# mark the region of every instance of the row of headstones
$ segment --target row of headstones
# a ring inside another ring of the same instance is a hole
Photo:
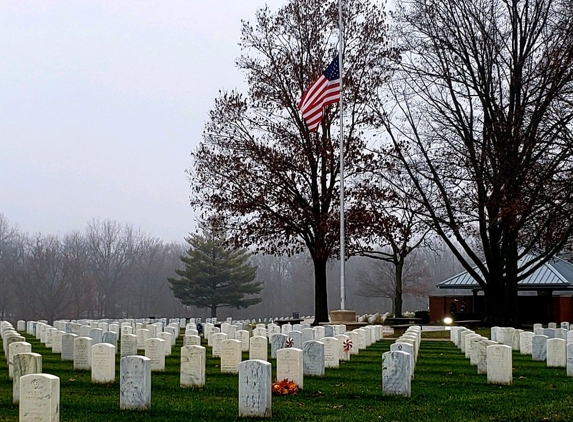
[[[355,330],[343,334],[338,334],[334,337],[325,337],[318,340],[311,339],[303,342],[301,348],[293,347],[293,339],[281,333],[275,333],[271,338],[271,356],[276,358],[276,372],[277,382],[286,379],[295,383],[303,390],[305,376],[325,376],[325,368],[338,368],[340,360],[349,360],[353,349],[358,353],[359,347],[352,348],[352,336],[365,347],[383,338],[382,326]],[[272,367],[268,360],[268,340],[266,336],[255,335],[249,338],[249,360],[241,362],[243,347],[243,341],[228,338],[226,333],[211,332],[207,329],[205,336],[212,341],[213,356],[219,356],[221,360],[221,372],[239,373],[239,416],[270,417],[272,401],[271,392],[271,379]],[[204,379],[206,347],[198,345],[185,345],[181,350],[181,377],[180,382],[182,387],[197,387],[204,386]],[[318,333],[322,333],[322,327],[318,327]]]
[[[227,334],[230,339],[237,338],[237,331],[247,331],[250,335],[265,336],[270,339],[273,335],[281,333],[286,334],[292,331],[314,330],[318,334],[312,338],[318,338],[344,333],[347,328],[343,325],[328,325],[311,328],[310,324],[294,324],[286,323],[281,326],[273,323],[266,324],[262,323],[257,323],[254,329],[250,326],[246,326],[240,323],[235,324],[223,323],[218,327],[210,323],[204,323],[203,332],[204,337],[208,339],[211,334],[222,333]],[[191,324],[187,324],[185,334],[193,334],[195,327]]]
[[[486,374],[488,383],[508,385],[512,384],[512,351],[518,351],[524,355],[531,355],[533,361],[545,361],[548,367],[567,367],[567,376],[573,376],[573,336],[569,336],[569,323],[562,323],[561,328],[551,327],[543,328],[541,324],[534,324],[534,333],[511,327],[499,327],[495,326],[491,328],[491,340],[481,336],[470,330],[463,327],[452,327],[451,339],[464,353],[466,358],[470,359],[470,364],[476,365],[478,374]]]
[[[73,333],[80,336],[87,336],[87,333],[79,331],[81,326],[88,326],[91,328],[100,328],[103,332],[110,331],[116,331],[119,335],[119,327],[126,325],[133,327],[133,333],[138,329],[153,325],[172,326],[178,326],[178,328],[183,328],[189,323],[196,324],[201,322],[202,318],[189,318],[188,323],[187,318],[169,318],[169,324],[167,318],[152,319],[148,318],[140,319],[127,319],[112,320],[108,319],[100,320],[87,319],[73,320],[58,320],[54,321],[54,327],[62,331],[69,333]],[[46,320],[38,321],[31,321],[17,320],[17,331],[21,332],[27,331],[31,334],[32,329],[30,324],[36,322],[47,324]],[[256,319],[234,320],[230,317],[226,319],[226,324],[239,325],[244,326],[257,323]],[[286,321],[290,319],[289,317],[281,317],[279,318],[270,318],[258,319],[258,323],[271,323],[275,321]],[[217,318],[206,318],[206,323],[217,324]]]
[[[345,326],[341,326],[331,326],[308,328],[304,328],[300,331],[295,330],[287,332],[289,334],[276,333],[270,338],[271,350],[271,358],[276,357],[276,351],[282,348],[297,348],[301,349],[304,342],[317,339],[336,338],[340,340],[338,344],[339,353],[344,360],[346,355],[357,354],[360,350],[383,338],[383,326],[369,326],[346,332]],[[249,337],[249,332],[240,330],[235,333],[235,337],[240,343],[242,352],[250,352],[250,358],[267,360],[267,337],[263,335],[256,335]],[[223,341],[232,339],[228,334],[209,331],[205,334],[208,346],[212,347],[212,356],[216,357],[221,355],[221,345]],[[199,344],[198,336],[185,335],[183,345]],[[350,343],[356,346],[349,348]]]
[[[418,354],[421,340],[421,327],[417,326],[411,326],[390,346],[390,351],[386,352],[382,355],[382,385],[383,393],[387,395],[398,395],[407,397],[411,397],[411,381],[414,377],[415,366],[418,358]]]
[[[8,365],[9,378],[13,380],[13,397],[14,403],[18,403],[20,394],[20,381],[22,376],[29,374],[38,373],[42,373],[42,356],[37,353],[32,353],[32,345],[24,340],[27,339],[20,335],[14,328],[11,323],[3,320],[0,324],[0,336],[3,340],[2,345],[3,349]]]
[[[544,328],[539,324],[535,324],[532,332],[510,327],[492,327],[491,332],[492,340],[497,340],[497,342],[511,346],[512,350],[521,352],[520,354],[532,356],[532,361],[545,361],[548,367],[562,368],[566,368],[567,376],[573,376],[573,331],[569,331],[569,323],[562,323],[561,328]]]
[[[65,334],[74,334],[80,337],[89,337],[93,339],[95,344],[102,342],[113,344],[117,346],[118,338],[124,335],[138,333],[140,340],[140,349],[143,349],[143,344],[146,338],[159,337],[165,333],[169,333],[172,337],[171,342],[175,345],[175,340],[179,336],[180,328],[178,324],[172,323],[166,326],[161,323],[146,324],[144,323],[134,323],[135,328],[127,322],[120,324],[96,323],[92,322],[91,325],[81,324],[74,324],[70,327],[66,327],[66,330],[62,330],[61,324],[56,321],[53,327],[45,323],[34,321],[30,321],[26,330],[27,333],[34,336],[49,348],[56,347],[56,353],[59,353],[60,338]]]
[[[270,364],[259,360],[250,360],[238,363],[239,381],[239,415],[244,416],[270,416],[270,393],[271,378]],[[336,343],[340,340],[335,338],[327,339],[322,342],[312,340],[304,343],[303,350],[292,348],[278,349],[277,354],[277,378],[291,378],[303,388],[303,374],[320,376],[324,375],[325,357],[325,345],[329,345],[331,350],[338,350]],[[150,404],[150,397],[152,361],[148,357],[134,356],[123,357],[120,364],[120,387],[121,395],[120,404],[122,408],[148,408]],[[59,403],[59,379],[51,375],[35,373],[30,375],[33,379],[31,384],[41,385],[42,391],[50,389],[50,392],[44,392],[53,398],[48,403],[45,399],[40,403],[37,396],[20,404],[20,411],[26,414],[41,414],[49,420],[56,420],[58,407],[52,405],[56,396]],[[194,380],[188,385],[195,385],[198,378],[204,379],[205,348],[201,346],[183,346],[182,355],[181,385],[185,386],[185,376]],[[107,371],[98,375],[103,382],[110,382],[115,377],[109,371],[115,371],[115,353],[113,345],[97,344],[92,347],[93,356],[104,364],[99,370]],[[224,350],[227,344],[235,346],[233,354],[240,354],[238,340],[226,340]],[[20,396],[28,398],[29,383],[20,384]],[[204,365],[193,365],[192,354],[198,354]],[[92,381],[96,370],[94,365],[92,369]],[[248,381],[253,377],[258,377],[257,382]],[[252,391],[253,385],[258,385],[257,391]],[[202,371],[203,375],[197,375],[197,371]],[[300,372],[300,377],[296,377],[296,372]],[[254,395],[258,395],[259,399],[254,399]],[[193,366],[192,370],[186,367]],[[266,398],[261,403],[261,398]],[[21,378],[22,382],[27,378]]]
[[[22,376],[20,383],[20,395],[22,399],[19,406],[19,421],[52,422],[58,422],[60,418],[60,378],[50,374],[35,373]],[[272,369],[270,363],[258,360],[248,360],[241,363],[239,369],[239,416],[249,417],[253,416],[272,417]],[[149,409],[151,405],[151,371],[150,360],[143,356],[130,356],[120,359],[120,409]]]
[[[488,383],[492,384],[507,385],[511,385],[513,381],[512,370],[512,346],[484,337],[465,327],[452,327],[450,334],[450,339],[464,354],[465,358],[470,360],[470,364],[477,366],[477,373],[486,375]],[[504,339],[509,337],[503,332]]]
[[[94,342],[90,337],[77,337],[73,334],[63,334],[62,339],[62,360],[73,360],[75,370],[92,370],[92,377],[94,382],[109,382],[113,377],[113,362],[116,349],[112,344]],[[348,361],[350,353],[358,353],[358,348],[363,348],[382,337],[381,327],[369,327],[359,329],[349,333],[350,336],[340,335],[331,338],[327,337],[323,338],[326,348],[324,355],[326,367],[337,367],[340,359]],[[218,336],[222,342],[226,334],[214,335],[213,352],[214,356],[221,356],[222,362],[221,367],[223,372],[236,372],[243,348],[241,342],[237,341],[228,344],[225,352],[221,355],[221,345]],[[145,355],[151,359],[153,371],[164,371],[165,363],[165,357],[171,354],[170,333],[162,333],[167,335],[167,339],[145,339]],[[254,336],[249,339],[250,351],[250,359],[258,359],[267,360],[267,337]],[[272,337],[271,348],[271,357],[276,357],[276,351],[284,347],[296,347],[300,348],[292,338],[288,338],[282,334],[278,334]],[[123,335],[121,351],[122,357],[137,354],[135,335]],[[353,350],[348,346],[352,344],[351,336],[358,347]],[[193,336],[196,344],[200,344],[199,336]],[[316,333],[322,333],[325,327],[318,327]],[[297,332],[293,332],[293,337],[296,337]]]

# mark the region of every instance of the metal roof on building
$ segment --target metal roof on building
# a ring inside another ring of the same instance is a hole
[[[528,277],[518,283],[518,290],[564,290],[573,289],[573,264],[570,263],[558,257],[554,257],[535,271]],[[438,284],[437,287],[441,289],[481,289],[476,280],[466,271],[450,278]],[[525,255],[519,262],[519,266],[521,267],[535,257],[531,255]],[[477,273],[481,274],[480,270],[474,267]]]

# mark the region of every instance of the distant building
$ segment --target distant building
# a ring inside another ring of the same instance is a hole
[[[560,258],[555,257],[539,268],[528,277],[518,283],[518,307],[520,322],[527,324],[568,321],[573,322],[573,264]],[[485,307],[485,300],[482,289],[474,278],[466,271],[450,278],[436,285],[439,289],[450,290],[452,294],[445,296],[430,296],[430,321],[441,321],[445,317],[450,316],[454,307],[458,309],[457,315],[453,316],[459,319],[473,319],[478,318],[483,314]],[[533,258],[531,255],[527,255],[520,260],[520,267]],[[460,306],[464,300],[466,304],[465,312],[460,312]]]

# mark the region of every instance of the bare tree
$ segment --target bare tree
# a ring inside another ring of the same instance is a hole
[[[128,294],[126,287],[128,275],[133,266],[135,253],[137,235],[131,225],[122,225],[118,222],[94,220],[88,224],[86,232],[86,239],[88,247],[90,263],[90,268],[95,285],[97,296],[98,317],[109,317],[120,316],[121,311],[118,306],[121,293]]]
[[[70,318],[87,317],[91,316],[90,312],[95,304],[95,298],[90,287],[89,260],[86,238],[79,232],[72,232],[64,237],[61,243],[61,253],[63,278],[67,281],[72,299],[72,303],[68,316]]]
[[[22,255],[22,247],[21,236],[16,227],[10,225],[6,217],[0,213],[0,319],[7,319],[10,314],[16,311],[15,289],[17,289],[16,277],[18,265]]]
[[[72,294],[74,279],[66,275],[65,270],[64,257],[62,251],[62,244],[56,236],[46,236],[38,235],[28,239],[26,243],[26,253],[18,274],[20,306],[24,305],[32,318],[45,318],[51,321],[68,316],[68,312],[72,309],[74,299]]]
[[[236,92],[224,92],[217,98],[204,132],[201,144],[193,154],[193,167],[190,173],[193,207],[204,210],[206,216],[219,215],[236,246],[247,247],[254,246],[256,250],[276,255],[285,253],[291,255],[307,250],[313,261],[314,275],[315,324],[328,321],[327,280],[327,262],[339,251],[339,179],[338,106],[326,109],[319,132],[311,132],[301,117],[297,106],[304,90],[318,77],[335,55],[338,36],[338,2],[319,0],[291,0],[274,14],[267,7],[257,11],[255,24],[243,23],[241,45],[245,52],[237,61],[238,68],[245,72],[249,88],[247,96]],[[387,80],[390,54],[387,47],[385,13],[382,7],[365,0],[345,1],[344,24],[345,47],[343,53],[345,65],[344,97],[349,105],[345,111],[345,174],[349,197],[352,192],[352,182],[356,174],[374,165],[375,157],[366,151],[362,131],[370,125],[370,116],[365,107],[372,101],[374,92]],[[356,222],[349,220],[347,226],[348,235],[352,234]]]
[[[397,317],[401,317],[403,308],[403,282],[405,267],[408,259],[420,246],[427,245],[425,241],[431,229],[421,216],[422,210],[418,201],[414,198],[416,189],[407,175],[399,171],[394,163],[375,172],[360,185],[360,206],[354,208],[353,213],[360,214],[354,219],[369,222],[362,227],[361,234],[350,248],[354,254],[384,261],[391,264],[394,272],[392,285],[395,291],[389,296],[381,296],[393,299],[393,314]],[[379,268],[386,268],[385,264],[380,264]],[[373,290],[373,285],[369,284],[369,290]],[[381,287],[384,291],[388,284]]]
[[[357,294],[363,297],[369,297],[386,298],[392,300],[392,314],[396,316],[401,315],[401,309],[398,313],[397,304],[402,305],[402,296],[398,303],[396,300],[397,295],[425,297],[429,296],[428,281],[430,274],[429,268],[424,264],[422,260],[417,259],[417,253],[413,252],[409,259],[402,262],[400,278],[397,278],[396,271],[396,263],[388,260],[376,259],[364,264],[363,268],[359,270],[355,277],[358,285]],[[392,255],[390,250],[384,251],[388,256]],[[399,282],[401,285],[399,289],[396,287]]]
[[[554,0],[519,1],[515,0],[413,0],[397,14],[397,43],[404,52],[402,65],[393,85],[393,108],[383,103],[374,111],[390,134],[398,157],[417,188],[417,197],[436,231],[485,292],[487,319],[492,323],[513,325],[518,323],[517,283],[529,275],[559,251],[573,230],[572,188],[573,152],[573,17],[570,1]],[[472,242],[476,240],[479,245],[478,251]]]
[[[136,253],[134,257],[134,264],[128,275],[129,294],[124,305],[130,315],[144,316],[159,315],[173,315],[184,310],[179,305],[179,301],[173,295],[167,278],[175,276],[175,270],[181,264],[180,257],[185,251],[183,245],[169,244],[164,242],[157,238],[142,235],[137,241]]]

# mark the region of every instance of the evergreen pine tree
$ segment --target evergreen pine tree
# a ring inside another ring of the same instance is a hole
[[[254,282],[258,270],[248,262],[250,255],[245,249],[231,249],[225,245],[225,238],[223,234],[214,230],[203,229],[203,233],[188,236],[186,240],[190,246],[187,254],[181,257],[185,268],[175,271],[180,277],[179,279],[169,278],[174,296],[181,300],[182,304],[195,306],[201,308],[211,308],[211,317],[216,317],[218,308],[227,307],[241,309],[261,302],[261,297],[245,297],[252,295],[257,295],[262,289],[262,283]]]

